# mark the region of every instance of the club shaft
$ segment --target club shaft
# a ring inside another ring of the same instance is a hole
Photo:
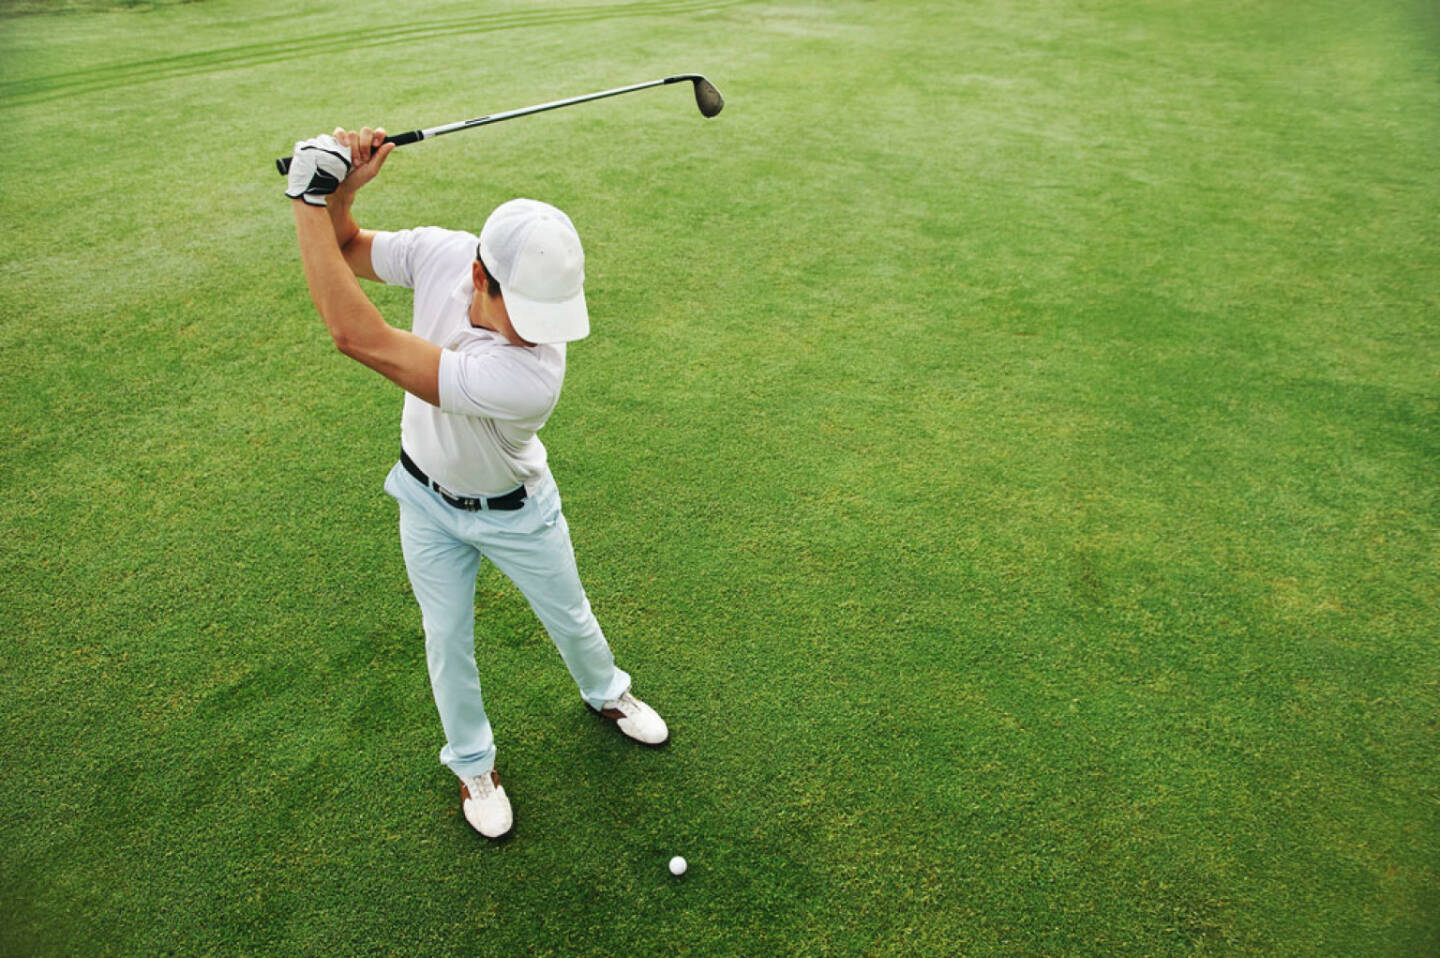
[[[664,79],[651,81],[516,109],[421,130],[422,138],[427,138],[470,128],[555,109],[580,103],[619,95],[673,82],[688,77],[672,77]]]
[[[696,79],[694,74],[673,76],[549,102],[413,131],[386,138],[383,142],[394,142],[399,146],[446,134],[590,101],[611,97],[657,86]],[[276,159],[276,164],[282,176],[288,174],[290,157]]]

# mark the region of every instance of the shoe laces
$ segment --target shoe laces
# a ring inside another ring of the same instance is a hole
[[[495,789],[490,771],[476,776],[467,777],[463,780],[468,788],[471,799],[481,801],[488,799]]]
[[[625,713],[627,717],[638,713],[641,709],[640,703],[634,696],[632,692],[628,690],[617,699],[607,704],[606,708],[616,708]]]

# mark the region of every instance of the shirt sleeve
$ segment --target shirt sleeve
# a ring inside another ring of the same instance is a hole
[[[426,270],[439,265],[444,257],[446,242],[460,235],[433,226],[397,231],[374,231],[371,248],[372,269],[384,283],[414,289]]]
[[[539,375],[495,354],[474,355],[447,349],[442,352],[439,369],[439,408],[446,412],[524,423],[545,420],[558,398],[558,392]]]
[[[395,231],[376,231],[373,236],[371,248],[372,270],[385,283],[410,288],[414,286],[413,271],[410,265],[410,255],[414,240],[414,230]]]

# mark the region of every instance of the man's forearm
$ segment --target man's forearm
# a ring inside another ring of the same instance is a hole
[[[355,193],[342,189],[329,196],[326,207],[339,248],[343,251],[350,241],[358,234],[360,229],[351,212]]]
[[[342,255],[338,229],[333,239],[326,234],[322,210],[297,200],[294,204],[297,233],[305,274],[314,303],[337,345],[343,351],[374,338],[384,324],[378,312],[362,291]],[[334,227],[338,213],[330,211],[330,226]],[[350,220],[347,210],[339,215],[343,220]]]
[[[350,213],[356,191],[341,189],[330,195],[326,207],[332,232],[343,257],[355,276],[377,282],[380,278],[375,274],[371,257],[371,244],[374,234],[370,231],[361,229]]]

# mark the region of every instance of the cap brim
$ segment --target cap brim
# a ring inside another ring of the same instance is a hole
[[[538,344],[565,343],[585,338],[589,333],[588,311],[583,290],[571,299],[560,302],[546,302],[526,298],[506,289],[502,294],[510,320],[517,334],[527,341]]]

